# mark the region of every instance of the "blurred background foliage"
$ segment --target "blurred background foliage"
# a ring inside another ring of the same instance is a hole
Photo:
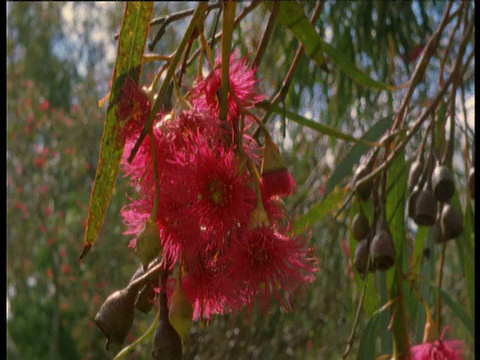
[[[98,243],[85,261],[78,262],[106,111],[97,102],[107,94],[115,57],[115,34],[120,30],[124,3],[48,3],[7,3],[7,355],[12,359],[101,359],[111,357],[104,349],[104,337],[92,321],[101,304],[111,292],[126,285],[139,263],[125,236],[120,211],[129,190],[121,174]],[[193,323],[186,359],[331,359],[340,357],[352,328],[360,291],[354,279],[349,252],[348,212],[335,219],[332,213],[310,225],[312,242],[321,261],[317,280],[309,289],[292,299],[293,312],[287,313],[274,304],[266,316],[259,310],[249,319],[247,312],[213,318],[207,326]],[[446,2],[327,1],[315,26],[321,37],[373,79],[398,86],[409,80],[421,50],[437,26],[445,10]],[[320,69],[304,53],[282,106],[289,110],[357,137],[364,134],[379,120],[392,118],[404,95],[405,88],[392,92],[372,90],[356,84],[330,61],[329,72]],[[294,220],[322,201],[336,186],[345,187],[351,177],[342,178],[340,183],[328,184],[330,176],[351,150],[353,145],[296,124],[278,115],[271,117],[267,125],[283,148],[285,158],[298,186],[297,193],[287,200],[287,214]],[[287,28],[277,23],[258,69],[262,89],[269,99],[280,89],[298,47],[298,41]],[[251,60],[259,44],[269,11],[260,5],[245,17],[234,32],[234,46]],[[453,244],[447,248],[444,288],[462,308],[471,309],[462,264]],[[434,57],[414,94],[412,115],[419,114],[423,106],[438,89],[440,62]],[[171,23],[154,51],[160,54],[173,53],[189,18]],[[456,337],[466,340],[469,348],[473,350],[473,338],[449,309],[444,307],[444,324],[452,324]],[[155,5],[154,18],[194,7],[189,3],[160,2]],[[127,342],[135,341],[150,325],[153,316],[138,313]],[[474,59],[465,73],[462,84],[468,101],[474,94]],[[457,166],[456,177],[461,200],[465,202],[465,174],[463,166]],[[139,345],[130,358],[149,358],[149,342]],[[433,279],[438,250],[431,248],[431,255],[424,259]],[[420,342],[424,323],[421,317],[412,325],[412,338]],[[206,34],[211,36],[218,10],[213,10],[205,20]],[[190,66],[184,76],[184,86],[190,86],[196,74],[196,66]],[[408,158],[421,139],[419,134],[406,148]],[[151,79],[157,65],[146,64],[144,78]],[[369,317],[361,316],[356,338],[360,337]],[[316,2],[303,2],[305,13],[310,17]],[[442,38],[437,53],[442,55],[449,40]],[[457,142],[457,161],[462,162],[462,144]],[[239,2],[237,15],[250,4]],[[354,341],[351,357],[356,353],[359,341]],[[351,175],[354,163],[344,169]],[[153,26],[150,39],[158,29]],[[444,33],[448,37],[451,24]]]

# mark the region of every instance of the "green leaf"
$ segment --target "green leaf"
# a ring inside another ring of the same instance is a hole
[[[326,67],[323,53],[327,54],[330,59],[335,62],[342,71],[354,81],[358,84],[372,89],[392,91],[397,88],[375,80],[360,70],[345,56],[321,38],[305,14],[302,6],[297,2],[288,1],[290,2],[281,2],[278,16],[278,20],[292,32],[304,47],[307,53],[315,62],[319,66],[325,69]],[[271,10],[273,6],[272,2],[264,2],[265,6]]]
[[[120,89],[127,78],[131,78],[137,84],[141,73],[143,55],[149,30],[149,26],[153,10],[153,2],[127,2],[118,43],[117,57],[113,75],[113,81],[102,139],[98,164],[93,188],[91,196],[83,249],[79,261],[87,254],[96,241],[105,217],[115,185],[124,148],[124,138],[121,132],[122,127],[117,112],[118,106],[116,100]]]
[[[303,46],[308,55],[312,58],[317,65],[323,69],[327,70],[326,64],[322,49],[322,44],[319,36],[314,27],[306,15],[305,15],[303,7],[297,2],[280,2],[278,16],[279,21],[290,30],[291,30]],[[271,12],[273,8],[273,2],[268,1],[263,3]]]
[[[330,59],[335,62],[342,71],[354,81],[358,84],[372,89],[381,90],[393,91],[397,89],[397,87],[390,85],[385,84],[381,82],[375,80],[360,70],[346,57],[339,51],[322,39],[320,39],[323,49]]]
[[[346,194],[345,190],[339,189],[324,199],[318,203],[312,206],[309,212],[299,217],[296,221],[294,225],[294,231],[297,233],[301,233],[305,230],[307,226],[311,226],[313,224],[322,220],[326,216],[333,213],[335,209],[339,209]]]
[[[335,128],[327,125],[322,124],[306,118],[294,112],[284,109],[277,105],[274,105],[269,108],[273,112],[281,115],[285,114],[286,117],[291,120],[300,125],[305,126],[324,134],[332,137],[344,140],[348,142],[359,143],[366,147],[371,147],[376,145],[364,139],[358,139]],[[260,103],[259,106],[263,106]]]
[[[357,359],[361,360],[366,359],[375,359],[376,342],[377,338],[379,322],[381,312],[373,314],[367,324],[363,332],[360,340],[359,347],[357,355]]]
[[[440,288],[440,295],[443,302],[451,308],[451,309],[458,318],[461,321],[473,337],[474,334],[474,323],[473,319],[463,308],[458,302],[451,298],[447,292]],[[429,283],[432,290],[437,293],[439,289],[435,284]]]
[[[392,124],[392,117],[389,116],[376,122],[361,138],[363,142],[359,142],[354,145],[340,163],[336,167],[326,186],[325,193],[327,194],[347,176],[352,173],[352,169],[355,164],[357,164],[361,157],[361,156],[370,148],[363,143],[374,142],[380,138]]]

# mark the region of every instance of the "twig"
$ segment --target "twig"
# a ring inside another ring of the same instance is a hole
[[[219,116],[221,120],[227,119],[228,105],[229,81],[229,74],[230,56],[234,25],[232,27],[232,22],[234,22],[236,6],[236,2],[227,2],[224,4],[223,17],[222,51],[221,86],[221,92]]]
[[[259,65],[264,53],[266,49],[275,25],[279,10],[280,6],[280,2],[274,2],[272,10],[267,24],[261,40],[260,44],[257,49],[254,59],[251,64],[251,68],[257,68]]]
[[[245,17],[256,7],[261,3],[254,0],[249,6],[245,7],[241,14],[235,19],[233,27],[234,29],[239,24],[241,20]],[[188,67],[196,58],[200,53],[202,49],[200,48],[195,51],[195,53],[188,59],[187,64]],[[216,41],[218,41],[222,35],[224,31],[220,31],[212,37],[212,41],[211,39],[212,44]]]
[[[158,42],[164,34],[167,26],[171,23],[175,21],[180,20],[193,14],[195,10],[191,9],[177,12],[172,14],[163,16],[152,20],[149,26],[161,25],[160,29],[158,30],[156,35],[154,39],[149,43],[148,47],[150,51],[154,51],[153,50]],[[213,9],[221,7],[221,2],[209,5],[208,4],[206,11],[208,12]]]
[[[437,302],[436,317],[436,326],[437,334],[440,334],[441,324],[441,293],[440,295],[441,290],[443,275],[444,262],[446,247],[446,241],[444,241],[442,245],[442,249],[440,257],[440,266],[438,282]]]
[[[172,59],[166,75],[158,94],[157,98],[152,107],[150,115],[128,159],[129,164],[133,160],[140,146],[152,125],[155,117],[160,108],[164,94],[166,93],[171,79],[175,71],[176,67],[191,36],[196,26],[197,21],[204,12],[208,4],[200,2],[197,7],[190,23],[186,30],[184,35]]]
[[[154,321],[148,330],[140,337],[137,340],[131,344],[125,347],[122,351],[117,354],[113,360],[118,360],[123,359],[126,355],[135,350],[136,346],[152,335],[158,323],[160,314],[160,310],[159,310],[154,320]]]
[[[299,63],[304,49],[303,45],[299,44],[296,52],[294,58],[280,89],[274,97],[270,101],[271,105],[277,105],[280,100],[285,98],[291,84],[295,70]],[[317,5],[311,18],[311,23],[314,24],[317,20],[320,15],[323,9],[324,1],[318,1]],[[266,124],[270,115],[272,111],[268,109],[262,119],[263,124]],[[256,138],[260,130],[260,127],[255,130],[252,137]]]
[[[401,152],[406,145],[417,131],[430,114],[434,111],[440,101],[441,101],[449,86],[454,80],[459,72],[462,70],[461,59],[459,59],[455,64],[454,68],[451,75],[437,94],[435,98],[414,124],[411,131],[406,135],[405,140],[398,144],[387,160],[368,175],[359,181],[358,185],[371,180],[376,177],[379,173],[389,166]],[[472,18],[460,45],[460,49],[465,49],[467,43],[471,35],[472,35],[474,22]]]
[[[441,34],[447,24],[448,16],[453,3],[449,2],[448,4],[441,22],[434,34],[431,37],[426,45],[419,61],[414,71],[408,88],[394,122],[392,126],[391,130],[395,130],[403,121],[405,115],[405,111],[410,101],[414,91],[418,83],[421,79],[431,58],[434,54],[436,49],[437,49]]]

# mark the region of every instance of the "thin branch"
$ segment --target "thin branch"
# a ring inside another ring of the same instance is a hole
[[[448,4],[441,22],[436,30],[427,43],[414,71],[408,88],[394,122],[391,129],[394,130],[402,123],[405,115],[405,111],[410,101],[417,84],[419,83],[423,76],[427,66],[431,58],[437,49],[441,34],[447,24],[448,15],[453,4],[454,3],[450,2]]]
[[[267,24],[261,40],[260,44],[257,49],[254,59],[251,64],[251,68],[256,68],[258,67],[267,47],[276,22],[279,11],[280,6],[280,2],[274,2],[272,10]]]
[[[154,51],[153,50],[158,42],[164,34],[167,26],[172,22],[180,20],[193,14],[196,9],[186,10],[177,12],[169,15],[162,16],[151,21],[150,26],[161,25],[160,29],[158,30],[156,35],[154,39],[149,43],[148,47],[150,51]],[[221,7],[221,2],[209,5],[208,4],[206,11],[208,12],[213,9]]]
[[[229,74],[230,56],[234,25],[231,24],[235,20],[236,2],[226,2],[223,11],[223,24],[222,47],[221,88],[219,119],[223,120],[227,118],[228,106],[229,80]]]
[[[172,59],[166,75],[158,94],[157,98],[152,107],[150,115],[128,159],[129,164],[133,160],[140,146],[152,125],[155,117],[160,108],[162,102],[163,96],[167,91],[169,85],[177,65],[192,34],[196,26],[197,21],[204,12],[207,6],[207,3],[200,2],[197,7],[190,23],[186,30],[184,35]]]
[[[404,140],[399,144],[396,147],[387,160],[368,175],[359,181],[358,184],[362,184],[375,178],[380,172],[389,167],[395,158],[400,154],[403,149],[427,118],[436,108],[439,103],[442,99],[448,88],[456,78],[457,74],[461,72],[463,68],[461,58],[455,64],[454,68],[449,78],[445,83],[429,106],[416,121],[411,130],[406,136]],[[472,18],[469,25],[464,34],[465,34],[461,42],[459,53],[463,53],[473,31],[474,22]]]
[[[300,61],[304,48],[302,44],[299,44],[296,52],[294,58],[280,89],[276,94],[270,101],[273,106],[278,104],[279,100],[285,99],[287,93],[292,82],[296,67],[297,67]],[[319,0],[310,21],[313,25],[317,21],[323,9],[324,2]],[[263,124],[266,124],[267,121],[272,112],[271,110],[267,110],[265,114],[262,119]],[[252,137],[256,138],[260,130],[260,127],[255,130]]]

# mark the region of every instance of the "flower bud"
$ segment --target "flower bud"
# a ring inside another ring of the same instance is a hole
[[[288,170],[278,147],[273,141],[269,135],[266,135],[265,140],[265,144],[263,154],[263,159],[261,169],[261,184],[263,195],[267,199],[274,195],[292,195],[295,191],[295,182]]]
[[[138,235],[136,241],[136,251],[142,263],[145,270],[151,261],[156,257],[160,255],[161,250],[159,228],[157,222],[150,219],[148,219],[144,225],[144,226]]]
[[[183,288],[181,279],[179,278],[176,282],[176,286],[170,300],[169,314],[168,314],[170,323],[179,335],[182,340],[184,347],[186,347],[188,343],[188,336],[192,322],[193,313],[193,309],[191,304]]]

